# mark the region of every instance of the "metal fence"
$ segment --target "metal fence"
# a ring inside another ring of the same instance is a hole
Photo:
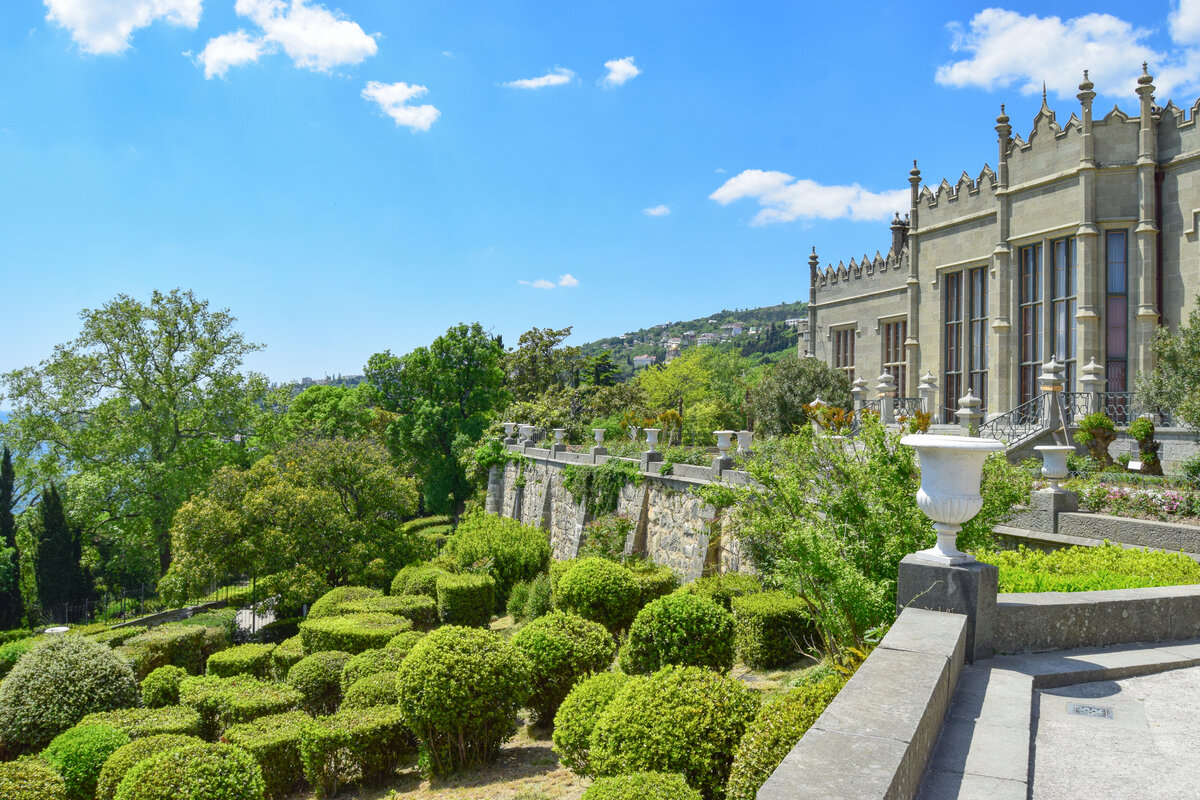
[[[61,625],[78,625],[98,623],[110,624],[135,619],[171,608],[161,601],[154,585],[144,583],[134,588],[127,588],[117,592],[103,592],[77,603],[66,603],[40,608],[40,626]],[[214,582],[193,592],[194,597],[188,597],[182,605],[221,601],[234,605],[241,605],[245,601],[253,602],[253,584],[245,578],[236,578]],[[248,587],[251,591],[247,597]]]

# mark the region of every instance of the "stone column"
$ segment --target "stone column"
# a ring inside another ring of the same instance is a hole
[[[1095,413],[1101,410],[1103,404],[1101,393],[1106,383],[1105,368],[1096,362],[1094,357],[1081,370],[1082,376],[1079,380],[1083,391],[1088,394],[1088,413]]]
[[[1077,335],[1077,357],[1084,352],[1097,352],[1099,345],[1102,295],[1105,285],[1105,275],[1101,258],[1101,232],[1096,223],[1096,176],[1097,166],[1094,153],[1093,118],[1092,104],[1096,94],[1085,70],[1084,80],[1079,86],[1078,98],[1081,104],[1082,119],[1081,128],[1081,157],[1079,167],[1080,195],[1081,199],[1080,224],[1076,232],[1076,252],[1077,310],[1075,315]],[[1067,387],[1067,391],[1073,391],[1075,387]]]
[[[983,416],[979,409],[982,403],[981,399],[973,395],[969,387],[967,394],[959,399],[959,408],[955,413],[958,423],[969,436],[974,434]]]
[[[1139,220],[1135,230],[1137,252],[1136,315],[1136,332],[1130,343],[1131,355],[1137,359],[1128,364],[1129,376],[1153,369],[1153,355],[1151,346],[1159,320],[1157,301],[1157,210],[1155,186],[1155,175],[1157,164],[1157,135],[1153,104],[1155,86],[1144,62],[1143,73],[1138,79],[1137,93],[1140,101],[1139,150],[1137,162],[1138,178],[1138,201]]]
[[[809,303],[807,309],[808,321],[807,325],[808,329],[807,339],[803,354],[809,357],[816,357],[816,346],[817,328],[816,324],[817,314],[816,289],[819,259],[814,246],[808,260],[810,284],[809,289]]]
[[[912,376],[918,375],[920,367],[920,318],[921,286],[919,280],[919,262],[920,250],[919,227],[919,204],[921,173],[914,158],[913,167],[909,174],[910,194],[909,224],[906,238],[907,242],[908,275],[905,282],[908,305],[908,311],[906,323],[906,338],[904,343],[906,362],[906,374]],[[938,314],[933,314],[934,321],[938,319]],[[896,253],[897,258],[902,258],[901,253]]]
[[[886,372],[879,376],[876,388],[880,401],[881,419],[884,424],[891,424],[895,423],[894,405],[896,392],[895,378]]]
[[[931,416],[931,423],[936,425],[939,421],[936,378],[932,373],[927,371],[920,379],[921,383],[918,387],[918,393],[921,400],[922,410]]]
[[[853,381],[851,392],[853,399],[853,407],[854,411],[861,411],[866,402],[866,397],[868,390],[868,381],[861,377]]]
[[[1016,351],[1016,337],[1011,324],[1015,301],[1012,259],[1012,247],[1009,243],[1010,229],[1009,169],[1008,158],[1012,146],[1010,118],[1005,114],[1005,106],[1001,104],[1001,114],[997,117],[998,159],[995,188],[997,216],[997,240],[992,252],[988,291],[988,312],[990,321],[988,387],[991,409],[1002,412],[1015,406],[1017,394]]]

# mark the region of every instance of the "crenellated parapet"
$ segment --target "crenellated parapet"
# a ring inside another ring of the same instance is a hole
[[[864,254],[861,259],[851,258],[850,263],[840,262],[836,265],[828,264],[824,268],[818,267],[816,273],[816,285],[821,288],[881,277],[885,277],[889,273],[901,273],[907,269],[907,249],[898,254],[890,248],[886,256],[877,251],[874,256]]]
[[[971,216],[991,210],[995,203],[997,183],[996,172],[986,163],[977,177],[972,179],[965,170],[955,184],[943,179],[935,189],[927,185],[920,187],[917,200],[921,208],[921,227],[925,227],[956,218]]]

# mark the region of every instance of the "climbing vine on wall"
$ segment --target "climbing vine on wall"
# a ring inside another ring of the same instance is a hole
[[[627,484],[640,485],[643,478],[638,463],[621,459],[611,458],[602,464],[595,466],[572,464],[563,468],[563,484],[575,500],[583,503],[586,511],[594,517],[610,514],[616,511],[622,488]]]

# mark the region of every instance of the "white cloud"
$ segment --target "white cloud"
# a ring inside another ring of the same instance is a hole
[[[427,131],[440,116],[440,111],[432,105],[413,106],[408,104],[408,100],[425,95],[427,91],[426,87],[399,82],[388,84],[370,80],[361,93],[362,97],[377,103],[384,112],[395,121],[397,126],[405,126],[415,130]]]
[[[724,174],[728,171],[723,168],[718,167],[714,169],[714,173],[720,174]]]
[[[546,279],[539,279],[532,281],[518,280],[518,284],[532,287],[536,289],[550,290],[559,287],[575,287],[579,285],[579,281],[572,274],[568,273],[560,276],[557,283]]]
[[[254,37],[242,30],[212,38],[197,58],[198,62],[204,66],[205,78],[223,77],[230,67],[234,67],[257,61],[268,45],[261,37]]]
[[[575,277],[568,273],[559,277],[558,285],[564,287],[575,287],[579,285],[579,281]]]
[[[1169,26],[1171,37],[1177,44],[1200,44],[1200,0],[1179,0],[1178,4],[1169,15]]]
[[[650,216],[665,216],[671,213],[670,209],[667,205],[661,204],[656,206],[643,209],[643,213]]]
[[[445,51],[441,51],[441,55],[447,57],[452,58],[456,57],[453,52],[448,50],[443,50]]]
[[[45,0],[48,20],[70,31],[72,38],[84,53],[111,55],[122,53],[130,47],[130,38],[136,29],[147,27],[159,19],[169,24],[195,29],[199,23],[202,9],[202,0]]]
[[[566,84],[574,79],[575,73],[568,69],[557,67],[539,78],[521,79],[503,83],[504,87],[526,89],[535,89]]]
[[[775,222],[786,222],[801,218],[838,219],[842,218],[858,221],[889,219],[893,212],[909,207],[909,191],[904,189],[877,193],[869,191],[856,184],[848,186],[825,186],[809,179],[797,179],[779,171],[745,170],[727,181],[708,197],[724,206],[744,198],[756,199],[762,208],[752,220],[751,225],[760,226]]]
[[[610,88],[620,86],[643,72],[633,62],[634,56],[629,56],[623,58],[606,61],[604,65],[609,71],[600,81],[601,85]]]

